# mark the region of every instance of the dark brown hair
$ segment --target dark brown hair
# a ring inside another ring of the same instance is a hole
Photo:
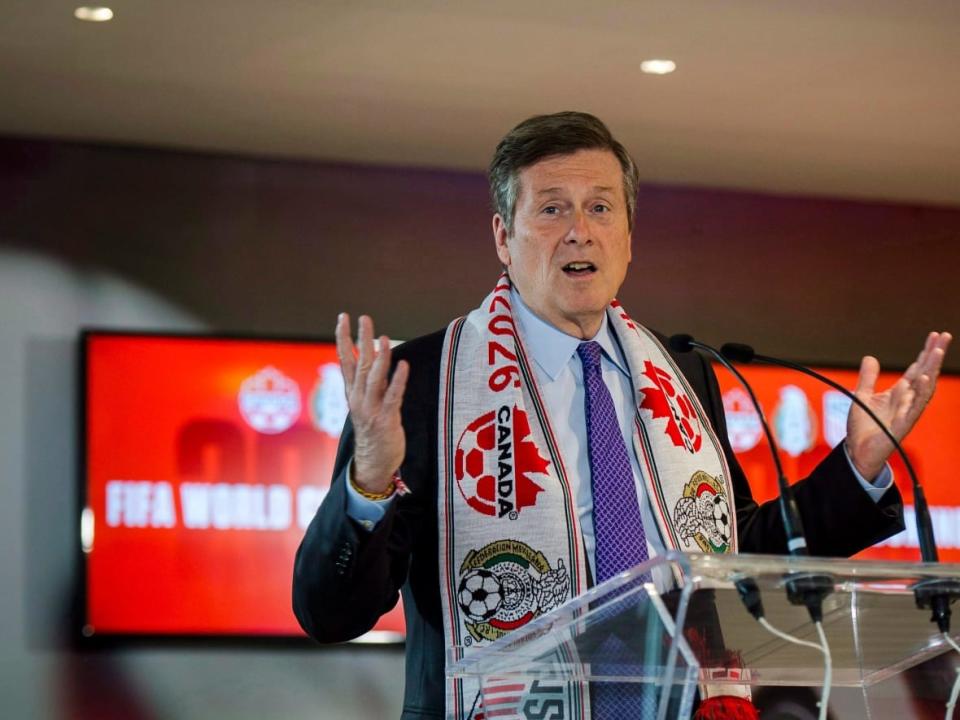
[[[566,111],[547,115],[539,115],[526,119],[511,130],[498,144],[489,168],[488,174],[493,210],[503,218],[507,233],[512,235],[516,206],[520,188],[519,175],[521,170],[549,157],[571,154],[579,150],[588,149],[609,150],[617,157],[623,172],[623,182],[629,226],[632,230],[640,175],[635,163],[621,143],[616,140],[604,123],[592,115],[580,112]]]

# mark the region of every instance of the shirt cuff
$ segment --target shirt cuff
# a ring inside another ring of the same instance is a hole
[[[845,441],[843,447],[844,453],[851,470],[863,489],[869,496],[874,503],[878,503],[893,484],[893,473],[889,463],[886,463],[880,473],[871,481],[866,480],[852,462]]]
[[[363,497],[354,487],[349,479],[352,472],[352,458],[346,469],[347,496],[346,503],[346,513],[348,517],[355,521],[366,530],[371,531],[384,516],[389,505],[393,500],[396,494],[382,500],[374,500]]]

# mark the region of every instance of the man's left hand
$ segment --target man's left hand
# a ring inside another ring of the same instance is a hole
[[[924,347],[916,359],[895,384],[883,392],[877,392],[875,387],[881,366],[876,358],[869,356],[863,357],[855,393],[884,423],[896,439],[900,442],[914,426],[932,397],[944,358],[952,337],[949,333],[930,332]],[[894,447],[870,417],[854,404],[848,416],[846,444],[852,463],[866,480],[873,480],[881,471]]]

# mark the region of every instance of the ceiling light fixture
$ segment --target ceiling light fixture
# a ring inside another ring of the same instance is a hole
[[[81,6],[74,9],[74,15],[78,20],[90,22],[106,22],[112,19],[114,15],[113,11],[109,7],[95,6]]]
[[[647,74],[664,75],[671,73],[676,69],[676,62],[666,59],[649,59],[641,62],[641,71]]]

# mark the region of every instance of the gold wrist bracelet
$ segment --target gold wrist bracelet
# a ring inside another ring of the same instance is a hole
[[[396,492],[396,485],[392,479],[385,491],[378,493],[373,493],[363,489],[357,485],[352,476],[350,476],[349,481],[354,490],[364,498],[371,500],[384,500],[389,498]]]
[[[380,493],[372,493],[358,486],[354,479],[353,466],[351,465],[348,472],[348,481],[353,489],[364,498],[375,501],[388,499],[396,494],[403,496],[411,493],[411,489],[403,482],[399,469],[394,472],[386,489]]]

